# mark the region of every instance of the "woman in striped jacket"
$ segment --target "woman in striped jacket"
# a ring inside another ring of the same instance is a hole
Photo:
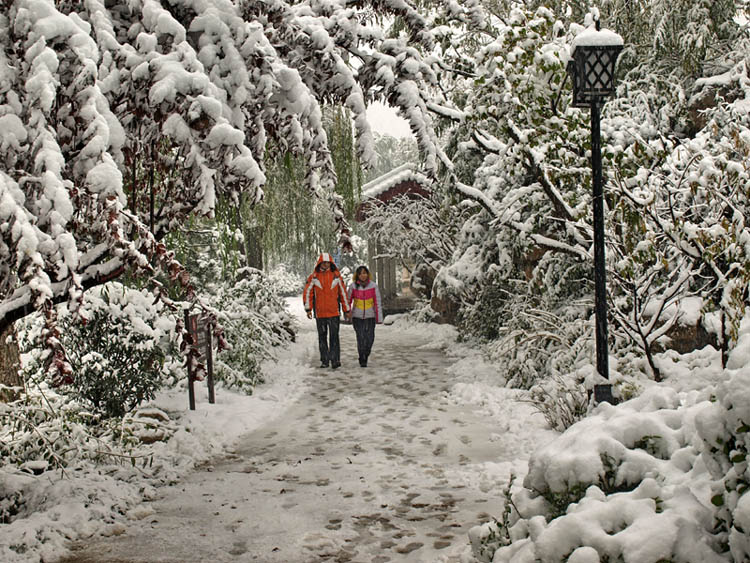
[[[381,295],[377,285],[371,278],[367,266],[362,265],[357,268],[353,279],[348,288],[348,298],[351,311],[350,315],[357,339],[357,345],[359,356],[359,363],[361,367],[367,367],[368,358],[370,354],[374,340],[375,325],[383,322],[383,313]]]

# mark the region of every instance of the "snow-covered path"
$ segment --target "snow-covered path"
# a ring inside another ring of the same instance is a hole
[[[337,370],[315,368],[303,377],[308,390],[287,411],[242,438],[230,455],[200,468],[175,485],[162,489],[150,515],[131,523],[123,535],[82,544],[66,563],[247,561],[297,563],[318,561],[347,562],[459,562],[468,554],[467,535],[468,528],[499,514],[499,496],[508,471],[488,471],[488,467],[512,466],[520,454],[518,437],[503,433],[497,421],[470,405],[447,399],[456,379],[443,352],[429,346],[430,333],[379,325],[369,368],[357,367],[355,338],[351,326],[341,325],[343,367]],[[299,345],[305,346],[311,365],[318,365],[313,322],[304,323]]]

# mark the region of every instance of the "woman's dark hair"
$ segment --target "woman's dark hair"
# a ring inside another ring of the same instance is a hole
[[[368,267],[364,265],[360,265],[356,270],[355,273],[354,280],[356,284],[360,284],[359,277],[360,273],[364,271],[368,274],[368,278],[371,278],[370,273]]]

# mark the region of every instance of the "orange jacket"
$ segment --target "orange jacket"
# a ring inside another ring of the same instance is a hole
[[[306,311],[314,311],[316,318],[322,318],[339,317],[341,308],[346,312],[350,310],[344,281],[331,256],[327,253],[322,253],[316,263],[315,270],[307,279],[303,292],[303,303]],[[326,272],[320,271],[319,267],[322,262],[331,262],[331,268]]]

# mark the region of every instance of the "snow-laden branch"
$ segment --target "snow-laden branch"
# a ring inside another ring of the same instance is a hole
[[[455,181],[455,186],[458,191],[465,196],[481,204],[494,218],[502,218],[502,211],[496,206],[496,202],[490,198],[481,190],[472,186],[467,185],[459,181]]]
[[[460,123],[466,119],[467,115],[464,111],[458,109],[435,103],[429,103],[425,105],[430,111],[444,118]]]
[[[571,245],[549,237],[540,234],[530,233],[527,236],[540,246],[547,249],[559,251],[575,256],[582,260],[588,261],[592,261],[592,255],[580,247]],[[517,228],[522,228],[518,224]]]
[[[530,172],[539,182],[553,207],[560,217],[572,222],[577,215],[574,210],[570,207],[554,185],[549,179],[545,171],[537,154],[523,140],[526,136],[518,127],[512,119],[507,119],[508,129],[512,138],[523,147],[527,166]]]
[[[127,10],[111,9],[102,0],[90,0],[62,10],[54,0],[19,0],[10,4],[6,17],[0,18],[0,125],[0,160],[3,164],[0,193],[0,328],[35,310],[45,311],[54,343],[53,305],[65,301],[85,319],[85,311],[77,310],[84,290],[127,271],[150,279],[161,271],[190,294],[189,276],[160,241],[192,214],[213,216],[219,198],[233,203],[261,201],[266,180],[264,166],[268,147],[300,156],[306,164],[307,190],[327,199],[343,246],[349,245],[349,230],[341,200],[334,192],[336,177],[320,108],[328,103],[348,108],[355,126],[359,160],[368,164],[374,157],[372,133],[365,114],[367,102],[380,96],[401,109],[415,133],[429,169],[450,164],[434,133],[430,107],[447,106],[437,93],[433,55],[424,57],[435,45],[429,22],[409,1],[378,0],[353,4],[343,1],[302,3],[271,0],[264,2],[134,0]],[[377,18],[402,17],[409,32],[397,38],[385,37]],[[461,17],[477,17],[477,7],[461,11]],[[355,52],[364,62],[358,67],[350,60]]]

